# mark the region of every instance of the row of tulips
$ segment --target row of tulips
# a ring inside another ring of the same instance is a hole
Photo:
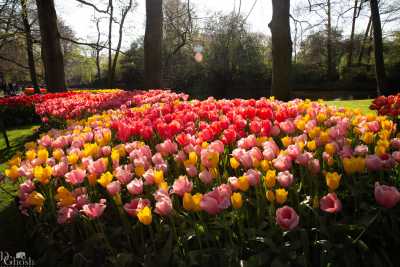
[[[82,92],[71,97],[50,99],[35,106],[36,113],[42,117],[45,122],[50,117],[62,119],[74,119],[79,118],[88,114],[94,114],[108,109],[141,105],[144,103],[151,103],[172,101],[176,99],[186,99],[188,95],[182,94],[178,94],[165,90],[158,90],[142,91],[138,90],[132,91],[113,90],[110,92],[104,92],[96,91],[96,93],[90,92],[86,93]]]
[[[34,218],[34,227],[48,222],[65,235],[56,242],[59,246],[74,243],[85,245],[69,247],[69,253],[89,255],[91,250],[104,252],[102,257],[89,260],[89,265],[109,263],[117,265],[132,264],[221,264],[290,264],[296,266],[320,265],[348,263],[348,257],[338,256],[343,253],[362,263],[369,257],[383,264],[389,254],[393,258],[389,263],[395,263],[398,256],[389,249],[400,244],[397,234],[400,194],[397,189],[400,184],[400,136],[393,121],[384,116],[364,115],[356,111],[328,106],[321,102],[296,100],[285,103],[273,99],[245,100],[178,100],[186,97],[152,95],[152,91],[137,96],[136,107],[111,110],[77,121],[71,121],[65,130],[50,130],[35,142],[27,143],[24,155],[15,155],[5,173],[12,181],[20,183],[19,202],[21,212]],[[83,264],[81,258],[73,257],[73,264]],[[381,243],[378,238],[385,238],[387,245]],[[372,248],[380,246],[379,253]],[[391,230],[386,229],[388,219]]]
[[[62,93],[42,94],[22,95],[21,95],[6,97],[1,97],[0,100],[0,106],[2,106],[12,108],[18,108],[19,106],[28,107],[32,107],[36,104],[43,102],[50,99],[59,98],[67,98],[72,96],[76,94],[75,92],[66,92]]]
[[[373,110],[377,110],[378,114],[383,115],[387,115],[396,118],[400,115],[400,92],[396,95],[384,96],[380,96],[373,100],[372,104],[370,105],[370,109]]]

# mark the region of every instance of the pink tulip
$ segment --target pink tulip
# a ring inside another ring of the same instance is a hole
[[[89,163],[88,169],[90,173],[99,175],[105,172],[107,168],[103,159],[101,158],[97,160]]]
[[[313,158],[313,155],[309,152],[305,152],[301,154],[296,158],[296,163],[302,166],[307,166],[309,161]]]
[[[316,174],[320,172],[320,163],[318,159],[311,159],[308,163],[308,169],[312,174]]]
[[[300,152],[300,150],[298,146],[296,145],[289,145],[286,150],[288,154],[292,159],[293,160],[294,160],[299,156]]]
[[[154,170],[152,169],[148,169],[148,171],[147,169],[143,175],[144,181],[145,181],[144,184],[149,185],[153,185],[154,183]]]
[[[121,188],[121,183],[118,181],[114,181],[110,183],[109,183],[106,188],[107,188],[108,193],[112,196],[114,196],[120,192]]]
[[[396,187],[384,185],[380,185],[378,181],[375,184],[374,194],[376,202],[382,206],[386,208],[391,208],[397,205],[397,204],[400,200],[400,194]]]
[[[209,214],[214,215],[219,213],[220,211],[219,206],[218,208],[218,203],[216,199],[206,194],[206,195],[203,196],[201,201],[200,204],[201,209],[205,211]]]
[[[83,182],[86,175],[86,171],[78,168],[73,170],[68,173],[65,174],[65,180],[69,183],[73,185],[75,185],[79,184]]]
[[[102,147],[101,148],[101,155],[104,157],[106,157],[110,155],[111,153],[111,147],[109,146],[104,146]]]
[[[393,159],[399,163],[400,163],[400,151],[394,151],[392,154]]]
[[[225,184],[222,184],[216,188],[212,191],[208,193],[203,196],[201,201],[200,204],[201,209],[212,215],[219,213],[223,210],[228,208],[231,204],[230,198],[232,194],[232,191],[229,185]]]
[[[61,162],[53,166],[52,171],[52,175],[56,177],[61,177],[65,175],[68,171],[68,164],[64,162]]]
[[[283,187],[287,188],[291,186],[294,180],[293,175],[289,171],[285,171],[283,172],[279,172],[277,176],[277,179],[280,185]]]
[[[359,145],[357,146],[356,146],[354,150],[354,154],[358,156],[364,156],[368,154],[368,146],[366,145]]]
[[[178,195],[182,197],[184,194],[185,193],[189,193],[191,192],[193,187],[193,183],[191,181],[190,182],[186,176],[180,176],[179,178],[174,181],[173,188],[173,192]]]
[[[395,149],[399,150],[400,148],[400,138],[393,138],[391,141],[391,146]]]
[[[204,184],[210,184],[212,182],[213,178],[211,174],[208,170],[207,171],[206,169],[201,172],[200,171],[199,178]]]
[[[78,214],[78,210],[76,208],[72,207],[61,207],[58,211],[57,221],[59,224],[63,224],[71,222],[72,219]]]
[[[276,223],[284,230],[292,230],[298,226],[299,222],[299,217],[295,210],[288,206],[286,205],[276,210]]]
[[[320,199],[320,209],[326,212],[331,213],[336,213],[340,212],[342,208],[342,204],[340,200],[339,198],[338,200],[336,193],[328,193],[328,194]]]
[[[375,154],[371,155],[368,155],[365,160],[365,162],[366,166],[369,171],[378,171],[382,169],[383,168],[383,164],[382,160],[376,155]]]
[[[229,177],[228,179],[228,183],[231,185],[232,189],[236,191],[239,190],[238,179],[237,177]]]
[[[141,194],[143,191],[143,180],[141,179],[133,179],[127,186],[127,188],[130,194],[135,195]]]
[[[173,205],[170,196],[164,190],[160,189],[154,194],[155,201],[156,199],[155,209],[155,213],[159,214],[160,215],[165,216],[169,215],[173,208]]]
[[[92,219],[95,219],[101,216],[103,213],[106,207],[106,199],[100,199],[100,202],[98,203],[93,203],[87,204],[83,206],[81,212],[82,212],[87,216]]]
[[[114,172],[115,176],[118,180],[120,183],[124,185],[129,183],[132,179],[133,174],[132,173],[129,168],[128,165],[123,165],[125,166],[120,166],[116,168]]]
[[[373,132],[375,133],[379,131],[380,129],[380,123],[377,121],[371,121],[373,122],[368,122],[367,125],[368,129]]]
[[[282,131],[288,134],[290,134],[294,133],[295,129],[295,126],[293,122],[289,120],[287,120],[279,123],[279,127],[280,127]]]
[[[244,173],[245,177],[246,175],[248,180],[251,186],[255,186],[259,184],[259,182],[261,174],[259,171],[253,169],[249,169],[248,171]]]
[[[197,175],[197,169],[194,165],[190,165],[186,167],[186,171],[189,177],[193,177]]]
[[[285,155],[280,154],[277,158],[273,160],[273,165],[276,169],[280,171],[284,171],[289,170],[292,166],[292,161],[290,157]]]
[[[219,153],[223,153],[224,151],[224,144],[219,140],[217,140],[213,142],[209,145],[209,148]]]
[[[276,125],[272,126],[272,127],[270,132],[271,136],[278,136],[280,133],[280,128]]]

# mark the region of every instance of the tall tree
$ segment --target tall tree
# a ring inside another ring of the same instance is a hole
[[[38,10],[39,24],[40,26],[42,54],[45,71],[45,78],[48,88],[48,90],[53,92],[66,90],[65,82],[64,63],[63,55],[60,42],[60,36],[57,24],[57,16],[54,4],[54,0],[36,0]]]
[[[39,92],[39,87],[37,82],[37,78],[35,65],[35,61],[33,53],[33,40],[31,30],[31,26],[29,22],[28,15],[27,0],[20,0],[21,8],[21,14],[23,22],[25,35],[26,43],[26,48],[27,52],[29,69],[30,73],[31,81],[34,88],[37,93]]]
[[[109,12],[109,23],[108,42],[108,85],[111,89],[112,85],[111,75],[112,67],[112,30],[114,11],[113,0],[109,0],[108,8]]]
[[[133,5],[133,1],[129,0],[129,1],[128,5],[122,8],[121,15],[121,19],[119,23],[119,30],[118,32],[119,36],[118,40],[117,47],[115,50],[115,54],[112,62],[111,69],[109,72],[109,87],[111,88],[113,87],[116,69],[117,64],[120,51],[122,43],[123,31],[124,23],[127,15]]]
[[[355,27],[357,16],[358,4],[358,0],[355,0],[354,3],[353,13],[352,22],[351,34],[350,35],[348,57],[347,62],[347,66],[350,67],[352,66],[353,51],[354,45],[354,37]]]
[[[337,79],[336,68],[336,62],[334,54],[332,32],[332,9],[331,0],[327,0],[327,19],[328,17],[327,24],[327,73],[328,79],[333,80]]]
[[[289,12],[290,10],[290,0],[272,0],[273,12],[273,16],[269,26],[272,36],[272,81],[271,94],[281,100],[288,100],[290,96],[290,89],[289,85],[292,51],[292,44],[290,32]]]
[[[162,0],[146,0],[146,25],[144,43],[144,64],[145,76],[145,88],[162,88],[162,33],[163,21]]]
[[[373,32],[374,45],[375,63],[375,68],[377,84],[377,94],[379,95],[385,92],[385,68],[383,54],[383,50],[382,31],[379,8],[378,0],[370,0],[371,16],[372,20]]]

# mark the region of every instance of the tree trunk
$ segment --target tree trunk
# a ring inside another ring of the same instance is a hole
[[[361,44],[360,52],[359,54],[358,61],[358,65],[360,66],[362,62],[362,58],[364,53],[365,48],[369,34],[371,26],[371,23],[372,21],[370,16],[367,26],[367,28],[364,35],[363,40]]]
[[[120,51],[122,42],[123,32],[123,28],[125,20],[126,17],[128,13],[132,6],[132,0],[130,0],[128,6],[123,9],[121,19],[119,26],[119,38],[113,61],[110,76],[110,88],[112,88],[114,81],[115,74],[116,70],[116,67]]]
[[[380,16],[378,2],[377,0],[370,0],[371,15],[372,19],[373,30],[374,46],[375,64],[375,68],[377,84],[377,94],[385,93],[385,68],[383,54],[383,49],[382,32]]]
[[[100,25],[100,20],[97,20],[96,23],[96,27],[98,35],[97,38],[95,54],[96,52],[96,67],[97,71],[96,78],[98,82],[101,80],[101,76],[100,59],[100,53],[102,49],[103,48],[99,48],[100,41],[101,35],[100,28],[99,23]]]
[[[354,36],[355,26],[357,15],[358,4],[358,0],[355,0],[354,5],[353,16],[352,21],[351,36],[350,34],[349,48],[348,55],[347,66],[349,69],[352,65],[352,61],[354,44]]]
[[[161,88],[162,86],[162,41],[162,29],[163,21],[162,0],[146,0],[146,25],[144,43],[144,73],[145,79],[144,84],[146,89],[155,88]]]
[[[333,47],[332,36],[331,15],[331,1],[329,0],[327,2],[327,13],[328,17],[327,30],[327,75],[329,80],[335,80],[336,78],[336,66],[333,54]]]
[[[31,81],[36,93],[39,93],[39,87],[37,82],[37,78],[35,66],[35,62],[33,52],[33,41],[31,31],[31,27],[29,23],[28,17],[27,2],[26,0],[21,0],[21,10],[24,27],[26,41],[26,45],[28,60],[29,69],[30,73]]]
[[[109,24],[108,43],[108,87],[111,88],[112,86],[112,79],[111,75],[112,67],[112,33],[113,15],[113,11],[114,9],[113,4],[113,0],[109,0],[109,5],[108,7],[110,11],[109,16]]]
[[[45,74],[48,91],[51,92],[65,91],[66,89],[65,83],[64,62],[63,55],[60,43],[60,37],[57,24],[57,16],[53,0],[36,0],[38,11],[40,30],[41,36],[42,56],[45,70]]]
[[[290,73],[292,53],[292,44],[290,32],[289,14],[290,8],[290,0],[272,0],[273,14],[269,27],[272,35],[272,77],[271,94],[281,100],[289,100],[290,96],[290,89],[289,85],[290,81]]]

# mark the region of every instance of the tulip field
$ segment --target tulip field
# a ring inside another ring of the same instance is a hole
[[[13,99],[0,99],[1,112],[14,109],[35,113],[43,127],[37,140],[26,143],[24,151],[17,153],[7,162],[1,187],[13,182],[18,188],[18,205],[25,222],[25,232],[33,243],[32,254],[43,266],[235,266],[398,266],[400,261],[400,192],[400,133],[399,129],[400,95],[377,98],[371,102],[369,114],[350,108],[337,108],[324,102],[298,99],[284,102],[272,98],[219,100],[212,97],[204,100],[191,99],[188,95],[165,90],[135,91],[108,90],[104,91],[71,91],[66,93],[20,96]]]

